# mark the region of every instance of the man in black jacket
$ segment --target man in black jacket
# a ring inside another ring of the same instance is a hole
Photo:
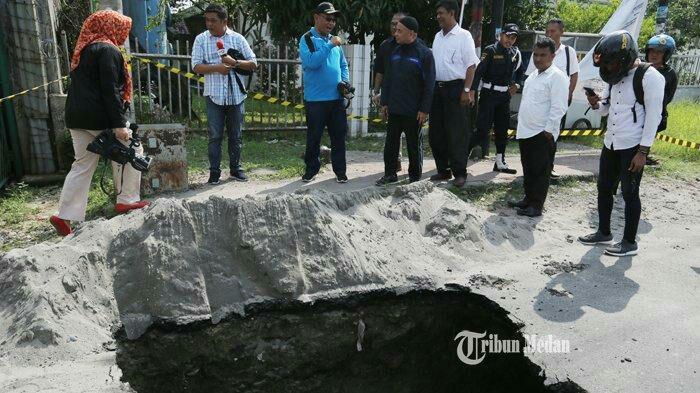
[[[430,112],[435,81],[435,65],[431,50],[417,39],[418,23],[415,18],[408,16],[401,19],[396,27],[395,38],[399,46],[392,52],[382,86],[381,104],[384,115],[388,117],[388,125],[384,153],[385,175],[376,182],[377,186],[398,182],[396,163],[400,146],[401,133],[405,131],[409,161],[409,181],[414,182],[420,180],[422,172],[422,141],[421,128]]]
[[[378,106],[380,105],[380,92],[387,66],[390,62],[390,58],[393,52],[399,45],[394,37],[397,25],[402,18],[409,15],[402,11],[394,13],[390,22],[390,37],[383,41],[380,45],[376,54],[373,68],[374,72],[373,94],[372,99],[373,103]],[[399,143],[399,155],[397,159],[397,170],[398,172],[402,171],[401,160],[401,146]]]

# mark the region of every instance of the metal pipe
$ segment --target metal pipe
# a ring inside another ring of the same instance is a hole
[[[188,55],[183,55],[161,54],[139,53],[138,56],[139,58],[150,59],[176,60],[190,60],[192,56]]]
[[[168,111],[169,111],[171,115],[175,112],[174,111],[172,103],[172,77],[170,73],[171,72],[166,72],[165,75],[167,79],[168,83]],[[173,62],[170,62],[170,66],[172,66]]]
[[[152,93],[151,90],[151,68],[150,64],[146,64],[147,78],[147,91],[148,105],[149,113],[153,113],[153,102],[151,98]],[[146,35],[145,44],[145,50],[148,51],[149,44],[148,41],[148,35]]]
[[[66,75],[70,75],[70,72],[71,56],[69,52],[67,37],[65,30],[61,30],[61,37],[63,50],[65,54],[66,68]]]
[[[281,83],[280,72],[280,66],[278,63],[276,66],[276,74],[277,80],[276,84],[277,86],[277,97],[280,97],[280,87]],[[281,47],[279,44],[277,47],[277,59],[281,59]],[[280,114],[279,110],[276,114],[276,125],[279,126],[280,122]]]
[[[161,73],[161,68],[156,67],[156,72],[158,80],[158,99],[159,105],[161,110],[163,110],[162,92]]]
[[[181,74],[177,74],[178,100],[178,107],[179,111],[178,112],[181,117],[183,113],[182,108],[182,96],[181,85],[182,81],[181,78]],[[178,56],[180,53],[180,41],[176,39],[176,52]],[[177,59],[177,68],[182,70],[181,65],[181,61]]]
[[[188,117],[189,121],[193,120],[192,119],[192,101],[191,92],[190,79],[187,79],[187,85]],[[185,40],[185,47],[186,53],[190,54],[189,49],[189,40]],[[189,74],[191,71],[191,62],[187,62],[187,70]]]

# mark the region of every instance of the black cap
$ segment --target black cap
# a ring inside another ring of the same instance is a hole
[[[503,28],[501,32],[508,35],[513,34],[518,35],[519,33],[519,28],[517,24],[513,23],[507,23]]]
[[[332,3],[328,2],[322,2],[317,5],[317,6],[314,12],[316,14],[325,14],[329,15],[338,14],[340,13],[340,11],[335,9]]]
[[[405,16],[398,22],[400,23],[404,26],[410,30],[414,32],[418,32],[419,28],[419,25],[417,20],[413,17],[409,16]]]

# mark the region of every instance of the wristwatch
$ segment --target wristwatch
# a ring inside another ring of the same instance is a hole
[[[469,87],[465,87],[464,90],[465,93],[469,93],[471,89]]]

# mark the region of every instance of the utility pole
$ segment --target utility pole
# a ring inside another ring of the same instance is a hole
[[[492,0],[492,6],[493,10],[492,13],[493,35],[488,38],[487,44],[490,44],[498,40],[498,38],[502,29],[503,22],[504,6],[504,0]]]
[[[469,29],[473,37],[475,44],[477,55],[481,55],[482,30],[483,24],[482,22],[483,18],[483,0],[472,0],[471,19],[471,23]]]
[[[123,14],[123,6],[121,0],[91,0],[92,3],[96,10],[103,10],[107,9],[116,11]]]
[[[668,15],[668,6],[669,0],[659,0],[656,16],[656,23],[655,30],[656,34],[660,34],[665,32],[666,28],[666,24]]]

